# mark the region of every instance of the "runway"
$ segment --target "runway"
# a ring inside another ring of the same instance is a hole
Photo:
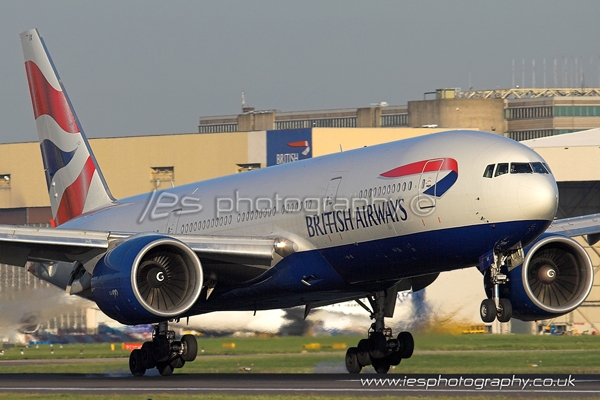
[[[53,393],[110,395],[117,394],[203,394],[207,393],[236,394],[309,394],[326,396],[339,395],[373,396],[394,395],[446,396],[519,395],[531,398],[558,397],[600,397],[600,375],[447,375],[391,374],[384,376],[369,374],[352,375],[348,374],[254,374],[250,373],[228,374],[191,374],[179,373],[168,377],[154,376],[134,377],[127,374],[97,374],[0,374],[0,392],[34,393],[49,394]]]

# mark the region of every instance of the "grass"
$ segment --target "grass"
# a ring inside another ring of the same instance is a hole
[[[436,374],[527,374],[600,374],[600,337],[594,336],[469,335],[415,335],[416,347],[414,356],[390,370],[391,374],[431,373]],[[195,361],[187,363],[183,369],[176,369],[175,374],[216,373],[310,373],[345,372],[344,359],[345,349],[336,349],[342,342],[348,347],[356,345],[360,337],[352,336],[335,336],[331,337],[219,338],[199,338],[199,349],[204,349]],[[50,345],[22,346],[4,350],[4,355],[0,356],[1,373],[54,373],[103,374],[108,373],[129,375],[127,359],[129,352],[116,343],[113,351],[110,344],[53,346],[54,354],[50,353]],[[80,399],[148,400],[148,395],[92,395],[0,393],[0,400],[27,399],[59,399],[63,400]],[[236,400],[323,400],[329,396],[265,395],[235,395]],[[223,394],[199,394],[185,397],[191,400],[227,400],[233,397]],[[23,364],[9,362],[20,359],[58,359],[57,364],[43,361]],[[456,399],[462,396],[433,396],[403,397],[409,399]],[[473,399],[492,398],[498,400],[510,399],[511,396],[483,395]],[[335,396],[335,400],[360,400],[360,396]],[[168,400],[181,396],[160,394],[152,397]],[[320,349],[308,349],[303,346],[316,343],[320,343]],[[88,362],[70,362],[69,359],[88,358]],[[239,367],[251,367],[251,372],[241,372]],[[235,342],[235,348],[226,346]],[[377,397],[388,400],[394,397]],[[366,371],[373,371],[367,366]]]
[[[482,334],[462,335],[416,334],[415,339],[415,351],[457,351],[508,350],[600,350],[600,336],[545,336],[523,335],[488,335]],[[302,352],[315,353],[324,351],[345,352],[347,347],[355,346],[362,336],[320,336],[316,337],[293,337],[207,338],[198,338],[199,353],[204,348],[203,355],[285,354],[293,354]],[[123,350],[121,342],[112,344],[91,344],[52,346],[46,344],[26,346],[22,344],[5,350],[0,359],[43,359],[129,357],[129,350]],[[313,350],[311,344],[319,344],[320,348]],[[337,349],[340,344],[346,346]],[[228,347],[233,343],[236,347]]]
[[[74,345],[63,345],[62,347],[58,344],[51,346],[47,344],[33,345],[18,345],[13,348],[4,348],[4,355],[0,355],[0,360],[38,359],[65,359],[96,358],[128,357],[130,351],[122,349],[122,343],[113,344],[114,351],[111,348],[111,344],[96,344]]]
[[[491,373],[504,374],[520,373],[567,374],[600,374],[600,350],[592,351],[564,351],[546,352],[526,351],[515,353],[475,353],[471,352],[442,354],[415,354],[411,359],[405,360],[397,367],[390,370],[390,373],[410,374],[414,373],[455,374]],[[174,373],[238,373],[241,367],[250,367],[252,373],[312,373],[345,372],[344,352],[332,353],[237,356],[216,357],[200,356],[193,362],[186,363],[184,369],[177,369]],[[128,361],[124,358],[118,360],[110,360],[105,362],[28,365],[2,365],[1,373],[76,373],[97,374],[108,373],[129,375]],[[368,366],[364,371],[373,371]]]
[[[600,336],[554,336],[546,335],[542,336],[530,335],[492,335],[482,334],[460,335],[437,335],[431,334],[429,335],[415,336],[415,350],[433,350],[437,351],[442,350],[450,351],[455,350],[563,350],[600,350]]]
[[[416,348],[414,356],[389,372],[394,373],[549,373],[600,373],[600,336],[543,336],[521,335],[430,335],[415,335]],[[336,348],[343,344],[347,347],[355,346],[360,338],[356,336],[325,336],[321,337],[307,337],[199,338],[198,343],[200,351],[198,358],[181,369],[177,369],[175,373],[232,373],[239,372],[240,367],[250,367],[252,373],[286,373],[345,372],[344,362],[345,348]],[[121,344],[105,344],[52,346],[53,354],[49,345],[21,346],[5,350],[0,360],[45,359],[112,358],[95,362],[64,362],[50,364],[2,365],[1,373],[129,373],[127,358],[130,352],[122,349]],[[318,350],[308,345],[319,343]],[[234,343],[236,347],[227,347]]]

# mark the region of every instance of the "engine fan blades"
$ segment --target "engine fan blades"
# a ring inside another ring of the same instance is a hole
[[[579,283],[581,278],[576,258],[570,253],[558,248],[544,249],[536,257],[529,269],[527,276],[529,285],[534,296],[542,303],[551,307],[560,307],[570,302],[578,290]]]
[[[157,310],[166,311],[171,310],[179,306],[186,295],[189,278],[188,273],[188,269],[185,265],[184,260],[179,254],[167,251],[157,251],[147,254],[144,258],[137,272],[136,281],[140,294],[144,301],[151,307]]]

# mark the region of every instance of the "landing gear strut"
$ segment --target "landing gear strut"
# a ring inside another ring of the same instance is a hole
[[[197,355],[197,343],[194,335],[183,335],[180,341],[175,340],[175,335],[174,331],[168,330],[168,322],[162,322],[154,326],[152,341],[143,343],[142,348],[131,351],[129,359],[130,372],[135,376],[143,376],[147,369],[156,368],[162,376],[168,376],[172,374],[175,368],[179,368],[183,367],[186,361],[193,361]]]
[[[509,299],[500,297],[500,287],[508,282],[508,276],[503,272],[507,267],[507,262],[508,256],[504,254],[494,254],[494,262],[485,273],[484,278],[484,284],[487,289],[491,289],[492,294],[491,298],[483,300],[480,307],[480,314],[482,321],[488,323],[492,322],[497,318],[499,322],[508,322],[512,317],[512,305]]]
[[[414,341],[412,335],[408,332],[401,332],[395,339],[391,328],[385,327],[384,318],[392,316],[396,298],[396,291],[378,292],[373,296],[368,298],[372,308],[371,318],[375,320],[370,327],[368,334],[368,339],[361,339],[356,347],[351,347],[347,350],[346,357],[346,367],[349,373],[359,373],[364,366],[372,365],[376,372],[380,374],[384,374],[388,372],[391,366],[399,365],[402,359],[411,358],[414,348]],[[368,307],[358,300],[357,301],[360,305],[369,311]]]

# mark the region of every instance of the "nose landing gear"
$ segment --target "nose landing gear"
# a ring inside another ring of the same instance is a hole
[[[512,317],[512,305],[509,299],[500,297],[500,287],[508,282],[508,276],[503,272],[503,268],[507,268],[506,264],[508,257],[507,255],[498,255],[494,254],[494,262],[484,274],[484,286],[492,292],[492,297],[483,300],[480,307],[480,314],[482,321],[488,323],[492,322],[497,318],[499,322],[508,322]]]

